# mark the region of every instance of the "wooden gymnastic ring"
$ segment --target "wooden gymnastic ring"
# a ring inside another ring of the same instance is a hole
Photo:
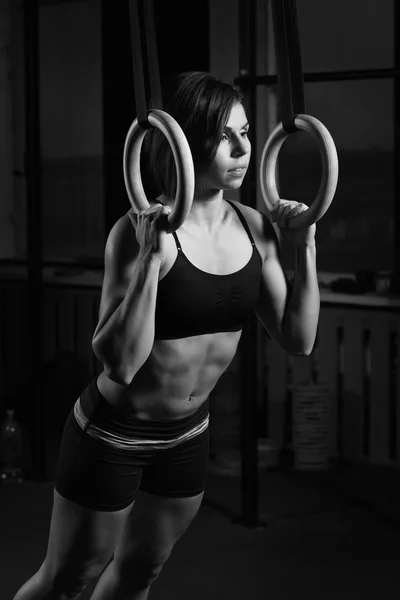
[[[295,229],[306,227],[318,221],[324,214],[332,201],[336,190],[338,178],[338,159],[335,144],[328,130],[318,119],[306,114],[298,114],[294,121],[297,128],[306,131],[316,138],[321,152],[322,166],[321,183],[316,198],[306,211],[288,221],[288,227]],[[277,189],[276,180],[276,168],[279,151],[288,134],[280,122],[272,132],[267,140],[262,153],[260,167],[260,181],[262,194],[268,213],[272,212],[280,199]]]
[[[148,120],[151,125],[161,130],[169,142],[175,160],[177,183],[175,201],[168,219],[169,225],[168,232],[176,231],[184,222],[191,208],[194,195],[195,182],[193,160],[187,139],[178,123],[167,112],[157,109],[151,109],[148,114]],[[130,128],[126,137],[123,155],[123,168],[126,190],[132,206],[135,212],[140,212],[150,207],[143,188],[140,169],[140,158],[142,143],[147,131],[140,127],[136,118]]]

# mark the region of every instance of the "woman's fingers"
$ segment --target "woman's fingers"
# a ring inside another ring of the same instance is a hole
[[[170,207],[162,205],[161,204],[161,208],[160,208],[152,214],[152,225],[158,229],[167,229],[168,221],[167,223],[167,218],[171,211]]]
[[[168,206],[157,204],[142,211],[136,215],[137,219],[136,233],[136,237],[143,252],[163,256],[165,248],[165,239],[167,236],[168,220],[168,216],[171,212],[171,208]],[[131,220],[133,223],[133,216]]]
[[[272,214],[272,218],[273,222],[276,222],[279,227],[286,227],[287,218],[293,207],[292,203],[286,201],[282,201],[275,209]]]
[[[278,206],[276,207],[271,215],[272,221],[277,223],[280,228],[286,227],[289,221],[309,208],[305,204],[294,201],[281,200]]]
[[[139,213],[140,217],[148,219],[151,221],[155,220],[163,216],[170,214],[171,210],[169,206],[159,204],[150,207],[150,208],[144,210]]]
[[[292,209],[288,215],[288,220],[290,220],[297,216],[306,210],[307,210],[307,206],[299,203],[298,205],[293,208]]]
[[[136,229],[138,225],[139,217],[138,213],[133,212],[132,208],[131,210],[128,211],[128,216],[135,230],[137,230]]]

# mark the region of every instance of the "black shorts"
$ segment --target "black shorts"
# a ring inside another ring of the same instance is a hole
[[[194,496],[204,491],[209,456],[208,401],[201,406],[195,414],[178,420],[150,421],[123,414],[107,402],[97,389],[97,379],[94,379],[84,391],[69,414],[64,428],[55,476],[55,488],[63,497],[94,510],[105,511],[121,510],[134,501],[138,489],[163,496],[180,498]]]

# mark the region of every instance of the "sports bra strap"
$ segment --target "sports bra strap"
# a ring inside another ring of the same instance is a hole
[[[248,224],[240,210],[236,207],[234,203],[228,200],[227,201],[233,208],[236,212],[243,226],[247,233],[252,245],[255,246],[255,243],[249,227]]]
[[[181,245],[178,237],[176,233],[174,232],[172,232],[172,234],[175,240],[178,252],[181,251],[182,251]]]

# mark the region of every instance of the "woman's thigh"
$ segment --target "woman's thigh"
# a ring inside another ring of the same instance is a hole
[[[197,496],[204,491],[207,479],[209,455],[209,429],[207,428],[204,432],[172,448],[156,453],[153,462],[143,471],[139,490],[160,496],[174,498],[189,498]]]
[[[132,508],[132,504],[121,510],[112,512],[91,510],[62,497],[55,489],[49,536],[48,547],[46,557],[41,569],[42,574],[50,581],[61,580],[65,577],[88,578],[98,576],[112,556],[129,513]]]
[[[115,512],[132,505],[141,480],[142,468],[144,463],[134,457],[127,457],[123,453],[100,440],[95,439],[79,426],[72,410],[67,419],[62,437],[54,483],[56,491],[64,498],[76,504],[94,511]]]
[[[134,502],[134,497],[140,482],[141,469],[128,466],[119,454],[91,437],[78,426],[72,410],[64,427],[55,477],[55,488],[47,554],[41,569],[41,574],[47,583],[56,584],[57,588],[64,588],[65,579],[77,581],[87,581],[98,575],[112,556],[122,528]]]
[[[203,498],[208,460],[209,438],[207,429],[204,433],[170,450],[160,453],[159,457],[150,468],[144,469],[140,491],[133,509],[130,513],[118,544],[114,558],[115,564],[129,567],[132,561],[152,564],[162,564],[168,557],[174,545],[186,530],[198,512]]]
[[[185,532],[198,512],[203,498],[204,492],[195,496],[177,498],[161,496],[140,491],[134,506],[127,519],[116,548],[114,558],[115,566],[123,571],[130,569],[131,565],[140,562],[152,564],[164,564],[175,544]]]

